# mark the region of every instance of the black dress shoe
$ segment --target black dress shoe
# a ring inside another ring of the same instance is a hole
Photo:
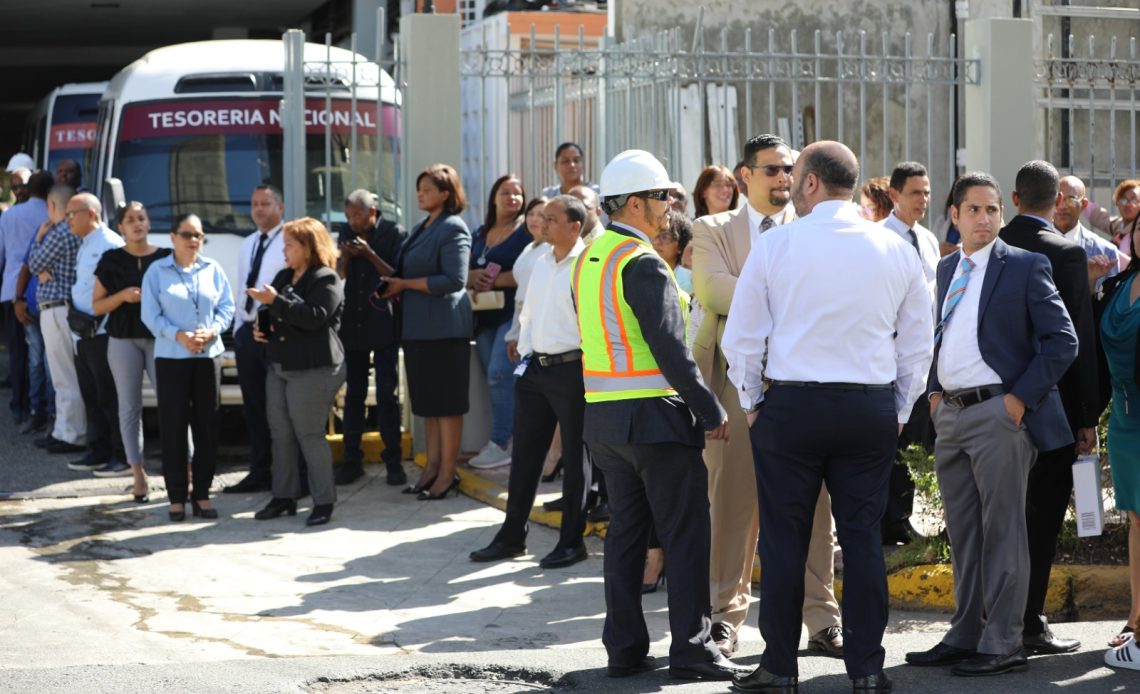
[[[605,522],[610,520],[610,513],[607,501],[601,501],[588,512],[587,519],[591,522]]]
[[[264,508],[256,512],[254,516],[255,520],[267,520],[276,518],[286,513],[291,516],[295,516],[297,512],[297,507],[296,500],[292,499],[288,499],[272,498]]]
[[[55,440],[54,443],[49,444],[45,448],[49,453],[56,454],[62,454],[77,453],[86,451],[86,447],[73,444],[63,441]]]
[[[345,462],[338,466],[334,475],[334,481],[336,485],[344,485],[352,483],[364,475],[362,464],[358,461],[353,462]]]
[[[627,677],[652,670],[656,668],[656,660],[651,656],[647,656],[639,662],[631,665],[612,664],[607,665],[607,676],[611,678],[622,678]]]
[[[386,483],[389,486],[401,486],[407,484],[407,476],[405,471],[399,461],[386,463],[387,472]]]
[[[908,652],[905,656],[906,664],[917,666],[938,666],[959,663],[977,655],[976,650],[957,648],[940,642],[929,650],[917,652]]]
[[[1029,655],[1061,654],[1075,652],[1080,648],[1080,641],[1075,639],[1062,639],[1050,632],[1040,634],[1023,636],[1023,649]]]
[[[50,433],[45,436],[34,440],[32,444],[38,448],[45,449],[56,443],[65,443],[55,438]]]
[[[208,508],[202,507],[197,500],[191,500],[192,514],[195,517],[199,517],[208,520],[214,520],[219,518],[217,509],[212,507]]]
[[[748,674],[750,667],[734,664],[720,653],[712,660],[694,663],[687,665],[679,666],[669,665],[669,677],[673,679],[723,681],[733,681],[735,677]]]
[[[543,505],[544,510],[551,511],[561,511],[565,510],[565,502],[563,497],[559,497],[559,498],[546,502]]]
[[[852,688],[853,694],[885,694],[892,691],[892,682],[883,672],[873,675],[852,679]]]
[[[271,487],[270,480],[263,476],[255,475],[251,473],[235,484],[223,488],[223,493],[234,494],[239,494],[252,493],[264,491],[270,491]]]
[[[316,526],[326,524],[330,522],[334,506],[333,504],[318,504],[313,506],[310,516],[306,520],[306,526]]]
[[[777,676],[767,671],[762,665],[746,675],[739,675],[733,678],[731,687],[734,691],[745,692],[762,692],[766,694],[793,694],[798,691],[798,677],[792,676]]]
[[[526,550],[525,546],[510,545],[497,541],[495,541],[486,547],[474,551],[469,554],[469,559],[474,562],[489,562],[515,558],[526,554]]]
[[[1019,649],[1011,654],[1001,655],[978,653],[972,658],[955,666],[951,669],[952,674],[960,676],[987,676],[1027,670],[1027,660],[1023,651]]]
[[[548,569],[567,567],[582,561],[588,558],[588,553],[584,545],[579,545],[578,547],[572,548],[557,548],[541,559],[539,563],[541,568]]]

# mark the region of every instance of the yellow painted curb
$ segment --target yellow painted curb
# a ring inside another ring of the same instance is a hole
[[[460,477],[460,491],[473,498],[505,512],[507,501],[507,489],[496,482],[483,478],[468,468],[458,467],[457,471]],[[557,529],[561,526],[561,512],[545,510],[541,505],[536,505],[532,508],[529,518],[530,522]],[[592,536],[605,537],[606,522],[597,523],[587,522],[584,536]],[[422,469],[426,464],[426,454],[420,453],[415,456],[414,463]]]
[[[362,435],[361,448],[366,462],[370,461],[375,462],[380,460],[381,453],[385,448],[378,432],[368,432]],[[325,436],[332,451],[334,463],[339,463],[343,461],[344,447],[342,434],[332,434]],[[411,432],[402,432],[401,443],[403,451],[408,452],[412,451],[413,439]]]

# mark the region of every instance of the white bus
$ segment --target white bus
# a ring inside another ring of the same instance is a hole
[[[23,151],[31,155],[37,167],[53,173],[61,160],[72,159],[81,165],[85,182],[89,178],[91,162],[89,156],[92,152],[96,137],[96,123],[99,101],[108,82],[70,83],[57,87],[39,101],[26,120],[23,138]]]
[[[241,304],[246,278],[237,277],[238,251],[242,238],[255,230],[250,213],[250,195],[258,184],[269,183],[281,187],[283,180],[283,135],[279,109],[284,83],[285,48],[280,40],[224,40],[173,45],[153,50],[112,77],[99,104],[94,178],[109,218],[121,203],[137,199],[147,207],[152,226],[152,242],[167,246],[175,218],[190,212],[201,217],[208,237],[203,253],[222,264]],[[333,226],[344,221],[342,199],[355,188],[377,189],[386,216],[395,217],[399,106],[394,81],[374,64],[348,50],[307,43],[304,50],[306,95],[305,114],[307,213]],[[227,357],[223,372],[223,404],[238,404],[236,373]],[[331,166],[326,166],[327,145],[331,148]]]

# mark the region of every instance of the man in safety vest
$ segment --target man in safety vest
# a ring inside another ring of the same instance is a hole
[[[571,274],[580,330],[586,405],[583,436],[608,485],[611,521],[607,532],[604,563],[606,615],[602,639],[608,654],[608,676],[622,677],[653,669],[656,663],[647,655],[650,641],[641,607],[641,582],[650,530],[655,527],[666,555],[671,643],[670,672],[671,678],[727,680],[744,669],[725,659],[711,639],[708,571],[710,532],[707,475],[701,456],[705,437],[722,439],[727,437],[727,415],[705,385],[684,341],[688,305],[669,268],[651,247],[651,240],[666,228],[672,184],[664,166],[648,152],[630,149],[614,158],[602,173],[601,186],[610,225],[580,256]]]

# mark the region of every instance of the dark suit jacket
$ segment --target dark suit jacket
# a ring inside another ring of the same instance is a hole
[[[380,350],[394,343],[398,338],[395,312],[388,312],[386,302],[380,302],[381,309],[368,300],[380,281],[380,274],[365,257],[347,258],[344,281],[345,305],[340,328],[340,336],[346,349],[364,351]],[[364,240],[381,259],[395,268],[400,250],[408,234],[399,224],[380,218],[373,229],[369,231]],[[340,232],[339,242],[343,244],[357,237],[356,232],[346,225]]]
[[[343,307],[343,294],[341,280],[333,269],[325,267],[312,267],[290,288],[294,270],[286,268],[277,274],[272,283],[279,293],[277,298],[266,308],[272,320],[272,330],[267,347],[268,361],[280,364],[283,370],[301,370],[336,366],[343,362],[344,354],[342,344],[337,332]]]
[[[441,215],[429,226],[425,226],[426,219],[416,226],[401,249],[397,263],[397,273],[407,279],[426,277],[430,293],[406,291],[400,295],[401,339],[412,340],[430,340],[456,338],[471,338],[473,334],[473,317],[469,298],[465,290],[471,245],[471,235],[464,221],[457,215]]]
[[[1078,356],[1057,385],[1071,428],[1096,427],[1099,416],[1097,405],[1098,399],[1096,333],[1089,290],[1087,256],[1081,247],[1048,228],[1040,220],[1019,214],[1000,231],[999,237],[1011,246],[1044,255],[1051,263],[1053,280],[1074,325],[1079,343]]]
[[[1098,334],[1098,393],[1099,397],[1096,409],[1098,415],[1103,412],[1112,396],[1110,375],[1104,351],[1099,339],[1100,323],[1105,311],[1115,296],[1117,291],[1129,291],[1129,280],[1135,276],[1135,272],[1124,272],[1113,277],[1106,279],[1094,301],[1094,324]],[[1140,389],[1140,340],[1138,340],[1134,357],[1134,382]]]
[[[980,291],[977,339],[982,358],[1000,377],[1004,390],[1018,397],[1027,406],[1023,420],[1036,447],[1043,452],[1074,443],[1074,439],[1066,418],[1056,384],[1076,357],[1078,348],[1075,330],[1051,277],[1050,264],[1044,256],[1010,247],[1000,239],[995,240]],[[938,306],[941,310],[949,285],[962,254],[960,250],[943,258],[938,265],[937,284]],[[943,391],[938,375],[940,344],[936,346],[927,392],[934,393]]]
[[[646,254],[626,264],[622,273],[624,297],[637,319],[645,339],[662,373],[681,397],[661,397],[587,403],[584,422],[584,439],[589,442],[616,444],[678,443],[699,448],[704,446],[704,430],[714,429],[726,417],[716,398],[705,384],[685,342],[685,317],[680,310],[680,302],[675,283],[665,262],[655,254]],[[604,233],[616,233],[631,237],[635,236],[623,229],[611,227]]]

